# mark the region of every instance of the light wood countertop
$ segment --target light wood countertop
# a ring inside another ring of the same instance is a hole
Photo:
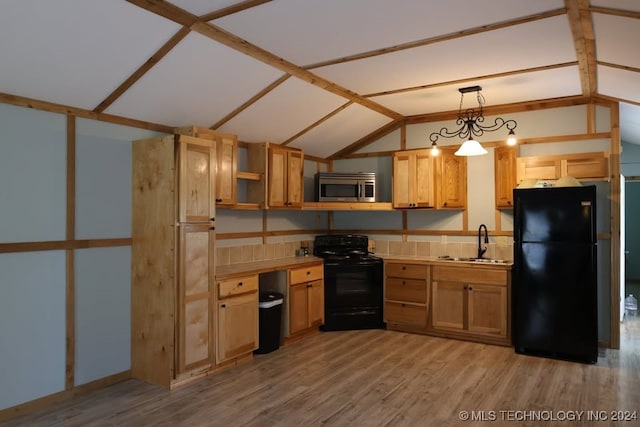
[[[482,262],[469,260],[464,258],[460,259],[452,258],[448,259],[444,259],[434,256],[418,256],[396,255],[389,255],[373,254],[376,256],[386,261],[402,262],[416,264],[424,264],[452,266],[458,265],[465,266],[470,266],[486,268],[494,268],[513,269],[513,261],[508,261],[492,262],[488,261]]]
[[[225,279],[245,275],[265,273],[269,272],[318,264],[323,264],[323,258],[312,256],[299,257],[289,257],[260,261],[242,263],[230,265],[217,266],[215,276],[217,280]]]

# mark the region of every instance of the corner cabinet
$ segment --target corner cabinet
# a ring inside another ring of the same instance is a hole
[[[434,332],[438,332],[448,336],[471,339],[505,345],[510,345],[509,318],[509,308],[510,270],[499,268],[486,268],[479,266],[475,268],[451,266],[433,266],[432,271],[432,319],[431,324]]]
[[[393,208],[402,209],[428,208],[445,209],[465,209],[467,202],[466,190],[467,186],[467,167],[466,158],[453,155],[455,151],[443,148],[438,156],[431,156],[431,149],[421,149],[393,152]]]
[[[498,209],[504,208],[508,209],[513,207],[513,189],[517,186],[516,171],[516,166],[517,148],[510,146],[501,146],[494,149],[494,159],[495,199],[495,204]]]
[[[302,151],[283,147],[273,144],[268,144],[268,207],[283,208],[302,208],[304,193],[303,187],[304,156]]]
[[[287,336],[291,337],[311,329],[315,329],[324,323],[324,268],[323,264],[311,265],[313,266],[289,269],[288,274],[288,331]]]
[[[215,149],[213,141],[182,135],[134,141],[132,147],[132,265],[131,288],[132,323],[131,343],[132,349],[131,371],[134,378],[168,387],[184,379],[210,369],[215,363],[215,343],[213,306],[214,296],[213,287],[214,273],[215,233],[213,225],[215,214]]]

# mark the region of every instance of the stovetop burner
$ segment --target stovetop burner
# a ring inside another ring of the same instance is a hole
[[[314,246],[314,255],[325,258],[339,257],[346,258],[359,258],[368,256],[368,237],[361,235],[341,234],[343,235],[321,235],[315,237]]]

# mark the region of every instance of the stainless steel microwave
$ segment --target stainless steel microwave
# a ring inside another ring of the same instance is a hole
[[[322,202],[327,201],[352,202],[376,202],[375,194],[376,178],[375,173],[343,173],[323,172],[315,174],[315,191],[316,201]]]

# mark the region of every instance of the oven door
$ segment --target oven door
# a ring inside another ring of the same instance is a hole
[[[327,310],[357,309],[382,306],[383,286],[383,265],[380,259],[325,261],[325,306]]]

